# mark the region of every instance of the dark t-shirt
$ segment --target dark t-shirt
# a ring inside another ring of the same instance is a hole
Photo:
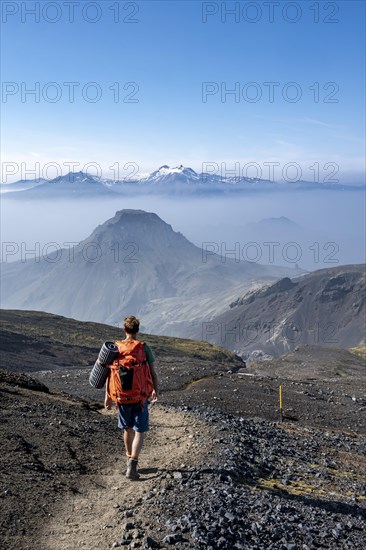
[[[146,356],[147,362],[150,364],[154,362],[155,361],[155,357],[153,352],[151,348],[150,348],[148,344],[144,343],[144,348]]]

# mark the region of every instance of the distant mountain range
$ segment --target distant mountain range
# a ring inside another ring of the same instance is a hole
[[[191,333],[192,337],[200,338],[234,351],[245,359],[269,358],[268,356],[278,356],[293,350],[300,344],[331,346],[341,348],[355,347],[365,342],[366,303],[366,264],[359,264],[322,269],[291,279],[286,277],[266,287],[248,292],[231,303],[227,311],[211,319],[209,323],[204,324],[201,332]]]
[[[191,168],[182,165],[172,168],[164,164],[159,169],[148,174],[137,174],[130,178],[121,180],[105,179],[82,172],[70,172],[65,175],[49,180],[24,180],[0,186],[1,193],[13,198],[45,198],[57,195],[72,198],[90,196],[97,196],[132,195],[136,193],[149,194],[176,194],[180,195],[217,193],[222,194],[245,192],[255,192],[309,190],[323,189],[330,190],[357,190],[364,189],[364,187],[327,183],[318,183],[300,180],[295,182],[277,182],[255,178],[230,176],[226,177],[218,174],[198,173]]]
[[[94,230],[90,236],[73,248],[58,250],[45,256],[1,265],[1,303],[3,308],[36,310],[56,313],[81,320],[120,323],[124,316],[130,314],[140,315],[144,330],[157,334],[184,336],[201,326],[202,321],[227,310],[234,299],[248,290],[273,282],[279,278],[298,275],[304,271],[288,267],[268,266],[244,260],[237,262],[233,259],[204,251],[190,242],[155,214],[139,210],[122,210]]]

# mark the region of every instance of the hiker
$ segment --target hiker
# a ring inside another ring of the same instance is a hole
[[[149,430],[149,421],[148,400],[151,396],[151,402],[155,403],[158,399],[159,392],[158,379],[154,365],[155,357],[150,347],[146,344],[137,340],[137,335],[139,331],[139,320],[134,316],[129,316],[124,319],[124,330],[126,337],[123,341],[116,341],[119,353],[116,359],[110,367],[110,372],[106,385],[105,408],[110,409],[113,402],[117,402],[118,410],[118,427],[124,430],[124,442],[127,459],[127,466],[126,477],[136,481],[140,477],[137,469],[139,457],[143,445],[144,433]]]

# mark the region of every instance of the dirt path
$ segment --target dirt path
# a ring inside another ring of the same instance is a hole
[[[140,461],[141,480],[135,482],[127,480],[124,475],[126,467],[126,459],[121,447],[121,454],[112,456],[106,455],[105,465],[101,469],[100,476],[81,476],[77,494],[51,510],[52,516],[40,534],[39,539],[40,550],[70,550],[81,548],[104,550],[112,547],[113,543],[120,541],[124,531],[124,524],[127,520],[125,512],[136,508],[146,494],[152,491],[161,478],[175,471],[198,466],[208,462],[210,452],[207,443],[212,436],[207,427],[187,414],[174,412],[159,405],[150,408],[150,430],[146,438]],[[116,434],[122,443],[121,433],[116,427]],[[136,514],[132,518],[133,522],[136,518]]]

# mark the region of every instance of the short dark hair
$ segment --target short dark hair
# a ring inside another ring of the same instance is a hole
[[[137,334],[139,331],[140,322],[139,319],[134,316],[126,316],[124,320],[124,329],[125,333],[130,334]]]

